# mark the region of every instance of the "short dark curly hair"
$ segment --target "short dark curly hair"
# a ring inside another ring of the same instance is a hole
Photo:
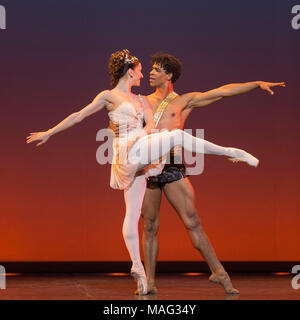
[[[182,65],[180,61],[172,55],[163,52],[159,52],[154,54],[151,58],[151,63],[160,65],[165,71],[167,74],[172,73],[171,83],[175,83],[180,76],[181,74],[181,69]]]
[[[130,68],[134,69],[133,68],[140,63],[137,57],[130,55],[130,52],[126,49],[125,49],[121,51],[117,51],[111,54],[108,67],[109,69],[109,74],[111,77],[111,84],[113,87],[117,85],[120,78],[122,78]]]

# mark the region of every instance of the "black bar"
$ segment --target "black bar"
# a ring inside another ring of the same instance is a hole
[[[50,273],[70,272],[75,273],[87,272],[98,273],[127,273],[131,266],[131,263],[127,261],[121,262],[98,261],[68,262],[21,262],[7,262],[0,262],[5,268],[7,273],[41,273],[45,272]],[[231,273],[259,273],[282,272],[291,272],[292,266],[300,264],[300,261],[250,261],[236,262],[224,261],[222,263],[226,270]],[[206,263],[202,261],[158,261],[157,266],[157,273],[185,273],[198,272],[209,273],[209,269]]]
[[[260,318],[265,315],[268,320],[272,314],[281,317],[288,318],[289,314],[297,317],[300,305],[300,300],[278,300],[274,301],[264,300],[247,300],[225,301],[221,300],[213,301],[184,300],[144,301],[116,301],[112,300],[98,301],[94,300],[90,301],[72,300],[44,300],[40,301],[30,300],[15,300],[13,301],[0,301],[1,318],[6,319],[11,319],[15,318],[24,319],[42,319],[46,318],[61,319],[139,319],[158,319],[162,318],[183,319],[199,319],[205,317],[231,317],[243,319],[246,317]]]

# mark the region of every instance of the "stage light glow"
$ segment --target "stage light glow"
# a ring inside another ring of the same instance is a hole
[[[205,273],[183,273],[183,275],[192,276],[196,276],[205,275]]]
[[[292,273],[286,272],[277,272],[275,273],[271,273],[274,275],[279,275],[277,276],[285,275],[289,275]]]

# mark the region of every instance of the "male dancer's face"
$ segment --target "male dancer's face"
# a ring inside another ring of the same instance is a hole
[[[154,63],[152,67],[152,69],[150,73],[150,80],[149,78],[150,86],[153,87],[159,87],[163,85],[170,80],[172,74],[167,74],[161,65]]]

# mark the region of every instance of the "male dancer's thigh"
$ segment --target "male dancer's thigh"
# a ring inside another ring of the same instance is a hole
[[[165,195],[170,203],[176,211],[187,227],[189,224],[193,224],[197,221],[192,221],[196,218],[199,222],[195,204],[194,190],[192,185],[187,177],[177,181],[167,184],[163,188]]]
[[[158,219],[161,201],[161,197],[162,191],[159,187],[155,188],[146,188],[146,190],[143,202],[142,209],[142,215],[147,229],[147,224],[149,223],[151,224],[157,221]]]

